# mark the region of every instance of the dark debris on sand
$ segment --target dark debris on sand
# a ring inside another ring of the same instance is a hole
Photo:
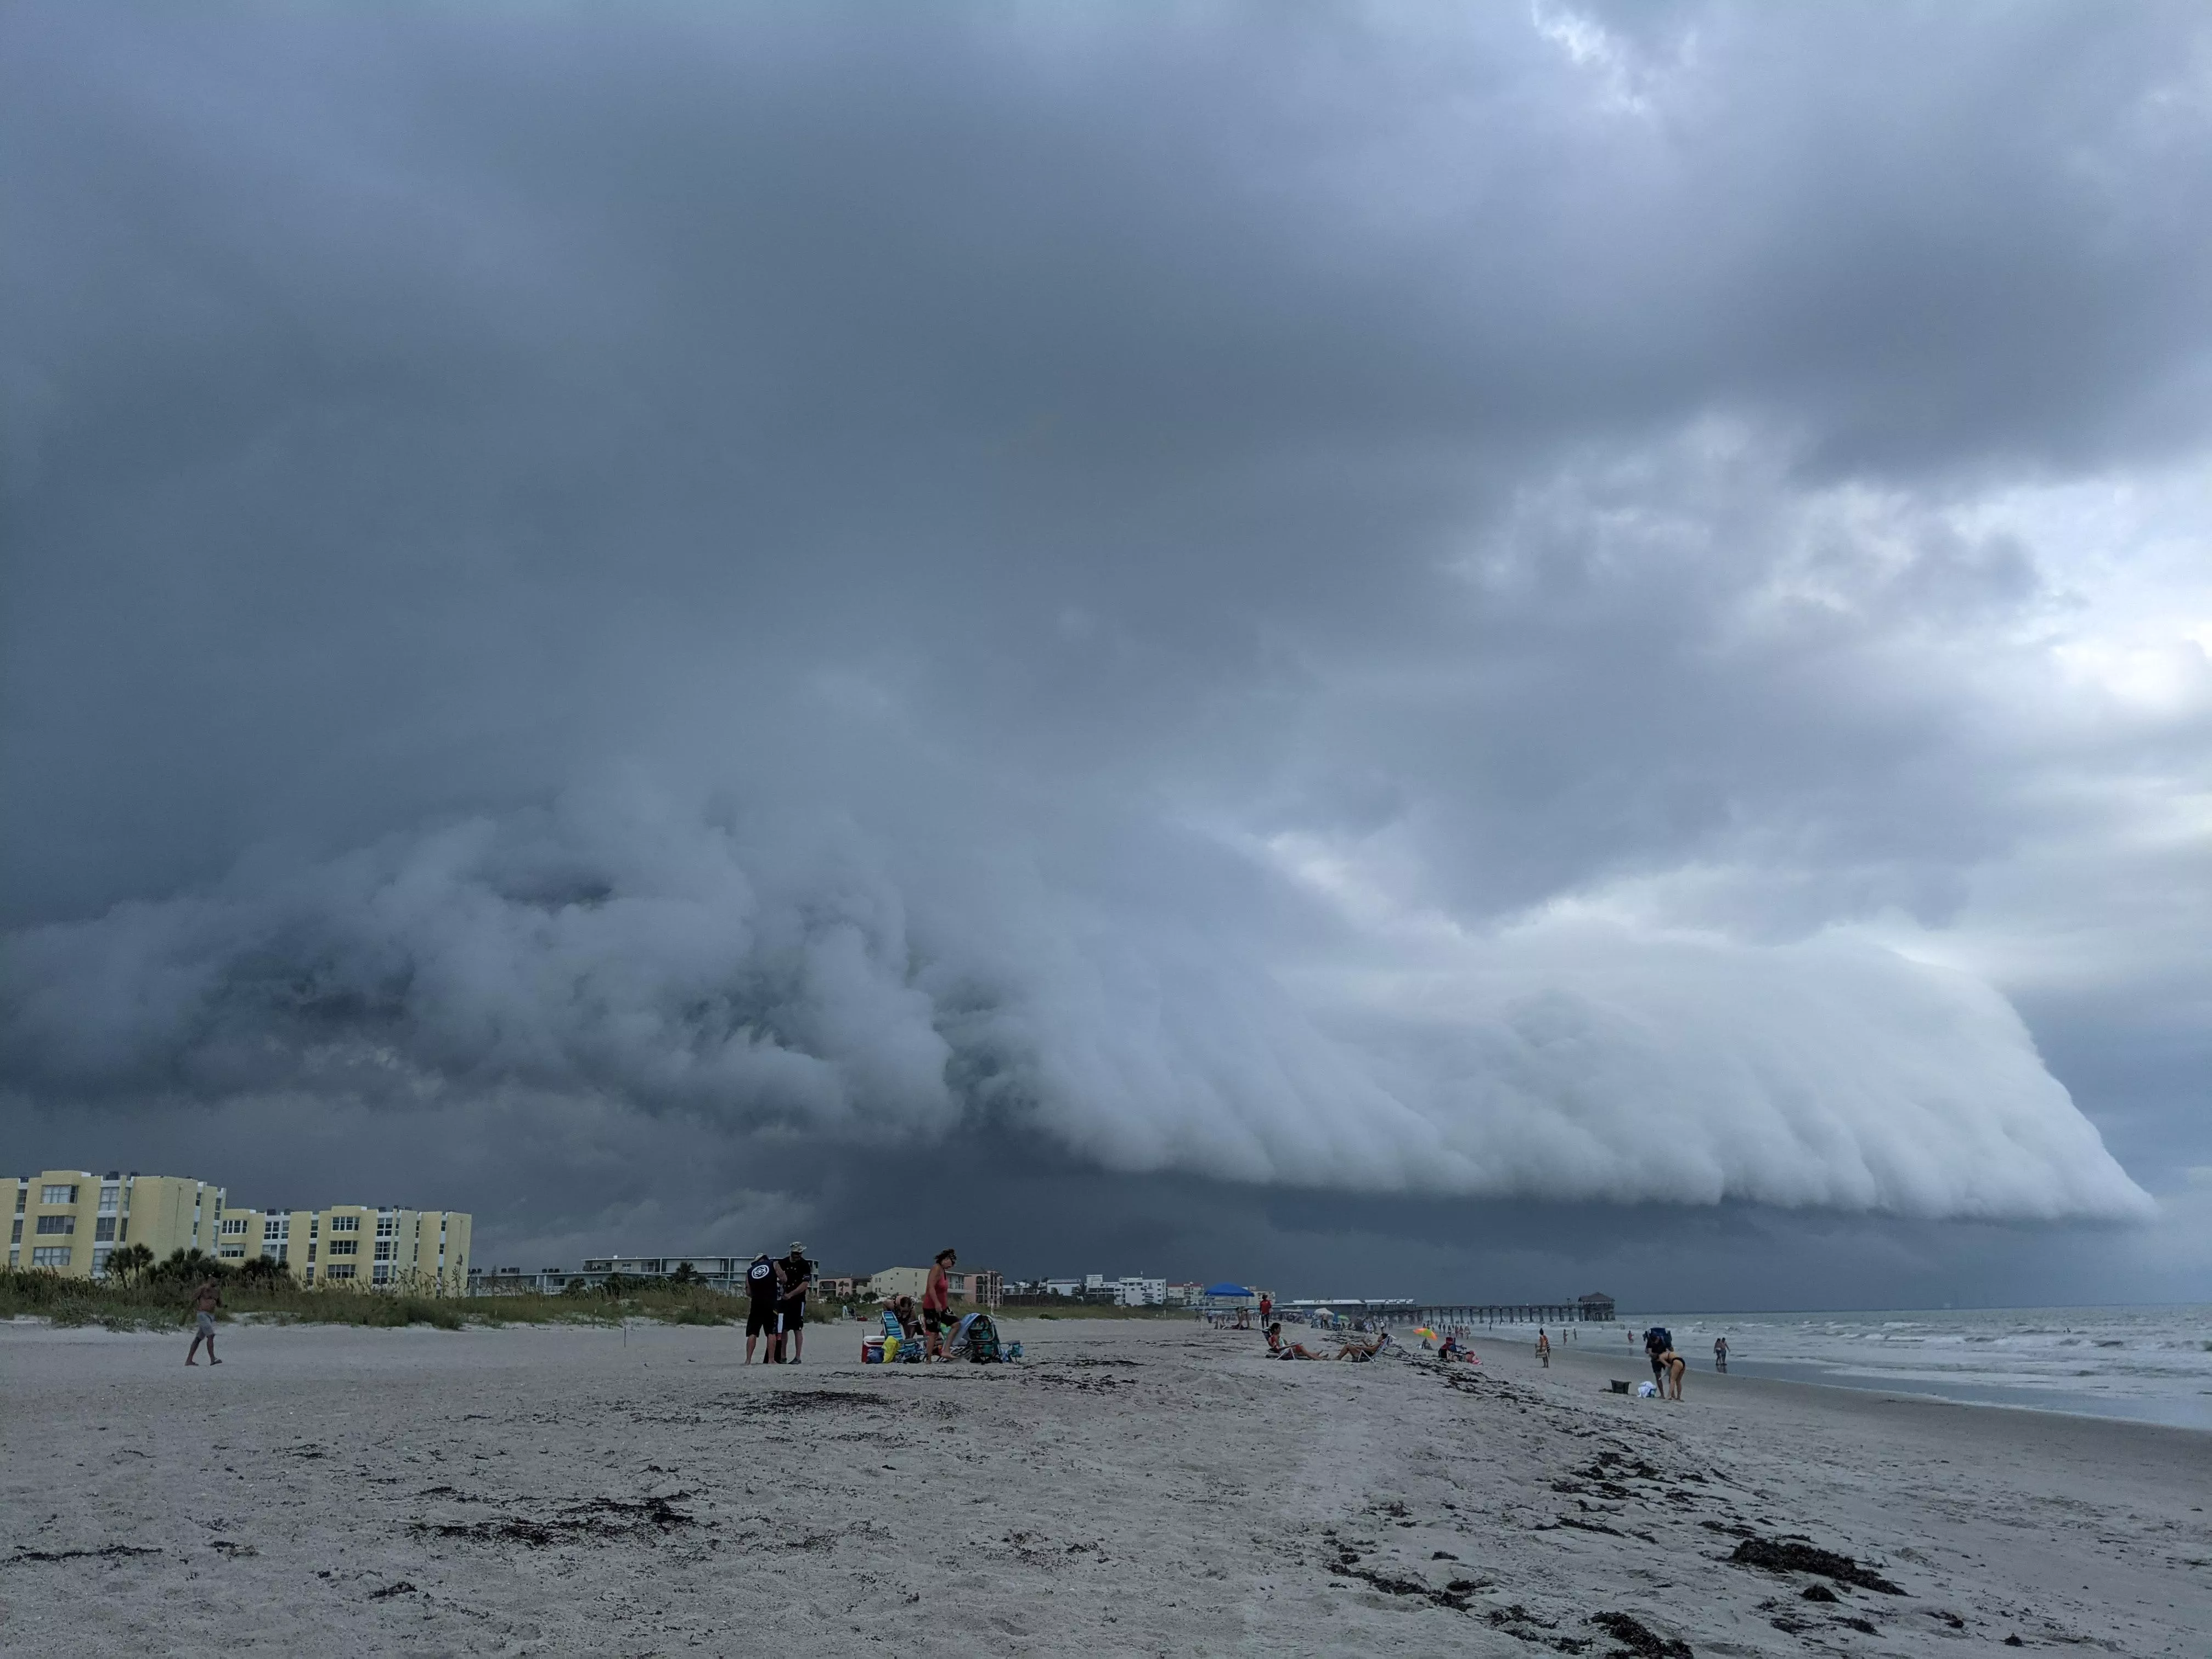
[[[534,1547],[589,1541],[604,1541],[670,1531],[698,1524],[695,1516],[674,1508],[675,1502],[692,1496],[687,1492],[632,1501],[602,1498],[562,1506],[556,1515],[544,1519],[504,1516],[472,1522],[413,1522],[410,1529],[419,1534],[489,1542],[514,1542]]]
[[[1606,1656],[1610,1659],[1692,1659],[1693,1650],[1685,1641],[1660,1636],[1628,1614],[1616,1612],[1594,1614],[1590,1621],[1623,1645]]]
[[[1902,1588],[1874,1571],[1859,1565],[1852,1557],[1790,1540],[1753,1536],[1742,1539],[1729,1559],[1732,1563],[1775,1573],[1802,1572],[1827,1577],[1835,1581],[1890,1595],[1905,1595]]]
[[[52,1552],[29,1549],[19,1547],[7,1565],[24,1562],[58,1562],[74,1559],[95,1559],[157,1555],[162,1553],[159,1548],[118,1544],[91,1549],[71,1549]]]

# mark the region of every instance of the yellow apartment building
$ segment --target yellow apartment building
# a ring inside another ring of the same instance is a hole
[[[118,1244],[143,1244],[158,1257],[195,1247],[213,1255],[224,1212],[224,1189],[192,1178],[111,1172],[102,1176],[83,1170],[46,1170],[34,1176],[0,1177],[0,1209],[11,1221],[7,1261],[9,1267],[45,1268],[69,1277],[89,1278],[104,1272],[108,1256]]]
[[[235,1265],[254,1257],[266,1257],[283,1264],[302,1285],[374,1289],[411,1289],[435,1294],[463,1294],[466,1290],[473,1217],[466,1212],[341,1205],[319,1210],[226,1209],[216,1252],[220,1260]]]

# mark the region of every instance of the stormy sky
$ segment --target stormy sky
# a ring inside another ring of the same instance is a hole
[[[2198,6],[127,7],[49,0],[0,21],[0,1139],[6,1162],[199,1174],[254,1205],[387,1201],[474,1210],[485,1263],[785,1243],[861,1272],[953,1243],[1007,1270],[1270,1279],[1289,1291],[1554,1296],[1601,1285],[1648,1305],[1834,1306],[2212,1297],[2212,27]]]

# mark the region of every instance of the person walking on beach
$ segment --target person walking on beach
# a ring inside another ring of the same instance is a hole
[[[1543,1368],[1548,1369],[1552,1352],[1550,1340],[1544,1328],[1540,1327],[1534,1351]]]
[[[1271,1322],[1273,1306],[1273,1302],[1271,1295],[1264,1292],[1261,1296],[1259,1304],[1261,1319],[1263,1328]]]
[[[929,1357],[943,1359],[950,1358],[945,1351],[944,1333],[953,1323],[950,1313],[949,1268],[957,1262],[957,1252],[950,1247],[938,1253],[926,1283],[921,1314],[927,1335],[927,1352]]]
[[[1726,1336],[1717,1337],[1714,1345],[1715,1367],[1717,1373],[1726,1374],[1728,1368],[1729,1348]]]
[[[803,1244],[795,1240],[780,1267],[779,1327],[783,1342],[781,1358],[789,1363],[799,1363],[802,1355],[805,1295],[811,1284],[811,1265],[805,1255]]]
[[[221,1364],[215,1350],[216,1332],[215,1314],[221,1304],[219,1290],[215,1279],[203,1280],[194,1295],[191,1307],[195,1316],[196,1330],[185,1364],[189,1366],[197,1365],[196,1355],[203,1341],[206,1344],[210,1365]]]
[[[776,1325],[779,1270],[764,1250],[757,1255],[747,1269],[746,1285],[749,1303],[745,1364],[754,1363],[755,1346],[763,1335],[768,1339],[765,1363],[774,1363],[777,1356]]]

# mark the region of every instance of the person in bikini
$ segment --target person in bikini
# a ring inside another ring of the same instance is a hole
[[[214,1279],[207,1279],[201,1284],[194,1294],[191,1309],[196,1316],[196,1330],[185,1364],[189,1366],[197,1364],[196,1356],[201,1344],[205,1342],[210,1365],[221,1364],[215,1349],[216,1333],[215,1315],[221,1304],[219,1289]]]

